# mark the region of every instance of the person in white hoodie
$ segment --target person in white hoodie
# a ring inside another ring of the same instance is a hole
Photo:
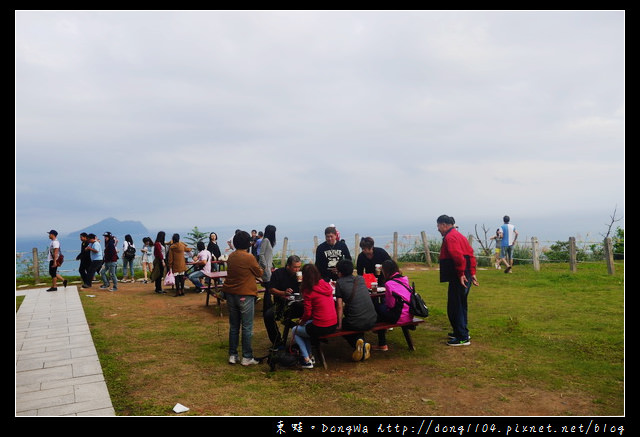
[[[276,243],[276,227],[272,225],[266,225],[258,256],[258,262],[264,273],[262,277],[262,282],[268,290],[268,284],[270,280],[273,267],[273,249]]]

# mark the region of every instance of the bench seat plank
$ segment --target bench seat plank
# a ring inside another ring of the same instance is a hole
[[[414,317],[412,321],[410,322],[400,324],[396,324],[385,322],[377,322],[369,331],[374,332],[398,327],[402,328],[403,333],[408,346],[409,350],[413,351],[415,348],[410,331],[415,329],[417,325],[424,322],[424,320],[420,318]],[[363,334],[368,331],[365,331],[339,330],[329,334],[319,337],[320,340],[338,337],[353,334]],[[324,368],[328,368],[322,347],[322,341],[320,341],[317,346],[320,357]]]

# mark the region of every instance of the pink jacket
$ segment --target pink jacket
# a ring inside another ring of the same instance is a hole
[[[392,293],[396,293],[409,302],[411,297],[410,291],[401,284],[394,281],[400,281],[408,287],[410,288],[410,285],[408,277],[397,274],[386,280],[384,285],[386,289],[385,294],[385,303],[387,307],[392,308],[395,306],[396,302],[395,298]],[[404,305],[399,319],[397,323],[405,323],[410,322],[414,319],[410,312],[409,305]]]
[[[337,315],[335,306],[335,302],[333,298],[333,289],[329,283],[322,279],[310,290],[303,290],[303,295],[304,311],[301,319],[301,323],[311,320],[315,326],[322,327],[329,327],[337,324]]]

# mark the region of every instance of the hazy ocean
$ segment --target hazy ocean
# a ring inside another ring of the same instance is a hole
[[[572,219],[566,218],[555,218],[513,221],[520,235],[518,241],[522,244],[530,244],[532,235],[537,237],[543,247],[548,246],[557,241],[567,241],[569,237],[575,237],[578,242],[601,242],[607,229],[607,217],[587,218],[580,216]],[[352,252],[355,248],[355,234],[359,233],[359,237],[372,236],[377,246],[385,248],[391,254],[394,231],[398,232],[399,250],[402,253],[412,249],[416,243],[421,243],[420,231],[425,231],[429,240],[438,240],[442,237],[436,231],[435,218],[433,223],[413,224],[384,228],[379,225],[373,226],[369,224],[337,224],[342,237]],[[284,237],[288,238],[288,254],[294,253],[306,260],[313,260],[314,235],[320,244],[324,239],[323,232],[325,225],[315,225],[310,229],[282,225],[278,226],[275,252],[282,252]],[[37,248],[38,252],[46,251],[49,245],[48,234],[37,237],[16,237],[16,275],[23,265],[20,260],[32,256],[32,249]],[[79,263],[75,258],[81,250],[79,236],[59,235],[65,261],[61,269],[63,274],[77,274]],[[458,222],[461,232],[466,235],[474,234],[476,223],[481,237],[483,225],[489,230],[489,237],[501,223],[499,219],[490,224],[477,221]],[[221,248],[232,235],[235,227],[217,227],[215,231]],[[154,239],[158,231],[150,231],[145,235],[132,235],[137,249],[142,246],[142,238],[147,235]],[[179,232],[183,241],[190,230],[167,230],[167,239],[174,232]],[[119,241],[118,248],[121,249],[123,236],[117,235]],[[41,266],[41,273],[46,274],[47,266]],[[210,232],[205,227],[198,227],[202,232]],[[618,222],[617,226],[623,227],[625,222]],[[139,267],[139,257],[134,265]]]

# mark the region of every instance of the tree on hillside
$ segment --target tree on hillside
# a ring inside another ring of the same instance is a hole
[[[483,237],[479,236],[478,229],[477,225],[478,224],[474,225],[476,240],[480,245],[482,254],[486,256],[490,256],[492,247],[494,241],[489,239],[488,235],[489,231],[487,227],[484,224],[482,225]]]
[[[614,224],[615,223],[623,219],[621,218],[623,217],[617,218],[616,217],[617,205],[614,209],[613,215],[610,216],[610,221],[608,224],[604,224],[607,226],[607,231],[603,238],[605,238],[609,237],[611,233],[612,228]]]
[[[613,242],[613,248],[614,256],[613,254],[615,260],[624,260],[624,229],[617,227],[615,237],[612,238]]]
[[[198,227],[194,225],[194,227],[191,231],[187,233],[185,240],[189,243],[191,247],[196,247],[198,242],[202,241],[205,242],[208,237],[209,233],[199,231]]]
[[[619,260],[624,260],[624,229],[617,227],[615,231],[615,235],[611,237],[613,245],[614,259]],[[605,224],[607,227],[607,231],[603,238],[610,237],[614,223],[622,220],[622,217],[617,218],[616,215],[617,210],[617,206],[616,206],[613,213],[610,217],[609,223]]]

